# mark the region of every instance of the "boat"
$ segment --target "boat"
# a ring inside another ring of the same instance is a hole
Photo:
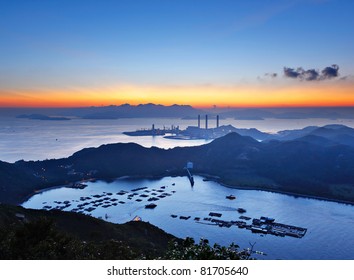
[[[229,195],[225,197],[228,198],[226,199],[233,200],[237,198],[233,195]]]
[[[149,209],[154,209],[157,205],[153,203],[151,203],[144,206],[146,207],[144,208]]]
[[[237,211],[241,214],[246,212],[247,211],[243,208],[238,208]]]

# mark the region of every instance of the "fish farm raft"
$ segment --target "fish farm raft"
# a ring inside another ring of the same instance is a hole
[[[242,222],[241,220],[235,221],[227,221],[210,217],[206,217],[202,219],[199,217],[194,218],[195,222],[210,225],[216,225],[216,226],[229,228],[232,226],[237,226],[238,228],[242,228],[253,231],[251,233],[268,234],[283,237],[288,236],[298,238],[303,238],[307,231],[307,229],[305,228],[275,222],[275,219],[262,216],[260,219],[252,219],[252,224],[247,224],[244,220],[251,220],[251,217],[241,216]],[[216,213],[209,213],[209,216],[221,217],[222,214]],[[178,215],[171,215],[172,218],[176,218]],[[185,219],[185,217],[181,216],[180,219]],[[189,215],[188,219],[191,217]]]

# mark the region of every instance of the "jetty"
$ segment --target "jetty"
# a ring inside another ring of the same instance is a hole
[[[186,167],[183,168],[187,171],[187,175],[190,181],[191,186],[193,187],[194,185],[194,180],[193,175],[192,175],[190,170],[194,169],[193,168],[193,163],[191,162],[187,162],[187,163]]]

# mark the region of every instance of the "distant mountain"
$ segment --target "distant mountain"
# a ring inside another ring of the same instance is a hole
[[[174,105],[168,106],[149,103],[148,104],[132,105],[128,104],[104,106],[81,107],[73,108],[0,108],[0,117],[5,116],[11,116],[39,114],[40,115],[63,117],[73,117],[95,119],[139,118],[148,117],[157,117],[155,118],[168,117],[190,119],[196,119],[198,114],[203,115],[208,114],[211,118],[219,114],[220,119],[229,118],[233,118],[237,120],[262,120],[267,118],[284,119],[299,119],[320,118],[336,120],[337,119],[354,119],[354,107],[348,107],[294,108],[206,108],[202,110],[194,108],[189,105]]]
[[[318,136],[311,135],[288,141],[279,141],[259,142],[250,137],[240,135],[234,132],[201,146],[169,149],[145,148],[134,143],[102,145],[98,148],[92,148],[84,149],[64,159],[29,162],[21,161],[14,164],[1,163],[0,168],[0,198],[2,202],[18,202],[37,188],[42,188],[94,177],[104,179],[114,178],[122,176],[138,176],[143,177],[185,175],[184,167],[189,160],[195,164],[193,172],[217,176],[220,182],[232,186],[253,188],[311,196],[354,202],[354,148],[347,145],[331,145],[331,140]]]
[[[307,141],[311,142],[316,140],[324,143],[326,140],[326,145],[330,144],[335,145],[341,144],[342,145],[348,145],[354,147],[354,129],[343,125],[333,124],[321,127],[313,126],[302,128],[304,129],[279,131],[277,134],[273,134],[268,136],[267,140],[275,140],[286,141],[298,139],[298,140]],[[322,138],[322,140],[319,139]]]
[[[197,115],[203,113],[203,112],[192,107],[188,105],[173,105],[169,106],[157,105],[149,103],[151,104],[141,104],[136,106],[125,104],[118,106],[113,106],[93,108],[80,116],[83,118],[90,119],[106,119],[129,118],[175,118],[192,117]]]
[[[70,120],[70,118],[62,117],[53,117],[41,114],[31,114],[27,115],[25,114],[21,114],[23,115],[18,115],[17,118],[24,118],[36,120],[44,120],[61,121]]]
[[[333,108],[329,107],[327,108],[268,108],[260,109],[256,108],[250,109],[232,109],[221,111],[219,114],[220,116],[229,118],[233,118],[237,120],[262,120],[267,118],[284,119],[299,119],[320,118],[336,120],[337,119],[354,119],[354,111],[352,107],[344,108]]]

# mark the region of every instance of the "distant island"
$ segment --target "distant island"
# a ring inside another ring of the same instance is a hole
[[[64,117],[53,117],[41,114],[30,114],[28,115],[24,114],[22,115],[18,115],[17,118],[23,118],[35,120],[42,120],[59,121],[63,121],[70,120],[70,118]]]
[[[167,150],[154,147],[148,149],[133,143],[123,143],[103,145],[98,148],[87,148],[80,151],[67,158],[41,161],[19,161],[13,164],[0,161],[0,202],[16,204],[24,201],[28,196],[41,189],[94,178],[101,179],[109,179],[125,176],[148,177],[179,176],[185,176],[187,172],[183,168],[189,160],[194,163],[193,173],[209,176],[220,183],[232,187],[257,189],[334,200],[349,203],[354,203],[354,146],[350,140],[354,135],[354,129],[339,125],[330,125],[321,128],[312,127],[299,130],[283,132],[274,139],[260,142],[248,136],[242,136],[235,132],[230,133],[202,146],[190,147],[179,147]],[[290,141],[291,135],[296,138]]]

